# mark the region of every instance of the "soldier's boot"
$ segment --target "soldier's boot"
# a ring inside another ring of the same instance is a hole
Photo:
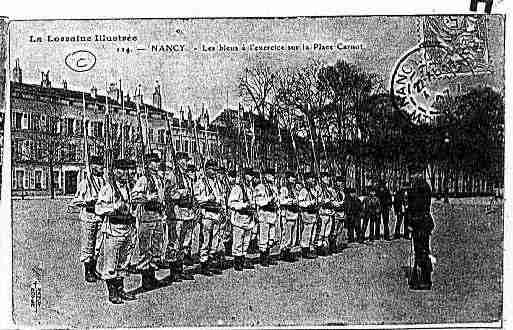
[[[209,270],[215,275],[221,275],[222,273],[219,256],[215,256],[215,257],[211,259],[210,258],[208,262]]]
[[[124,290],[124,279],[120,277],[116,279],[116,284],[117,292],[119,296],[122,300],[128,301],[132,301],[137,299],[135,295]]]
[[[234,270],[239,271],[243,271],[243,261],[242,256],[234,256]]]
[[[213,274],[210,270],[209,267],[208,262],[201,262],[200,265],[200,274],[204,275],[205,276],[213,276]]]
[[[170,272],[169,276],[168,276],[162,280],[163,284],[170,284],[174,282],[181,282],[181,279],[178,274],[178,268],[176,264],[176,262],[170,262],[168,267]]]
[[[248,250],[247,252],[253,254],[251,253],[255,253],[259,251],[258,246],[258,239],[251,239],[249,243]]]
[[[276,265],[278,264],[276,260],[272,257],[270,252],[270,248],[267,248],[266,254],[267,256],[269,265]]]
[[[89,283],[93,283],[97,281],[97,280],[92,271],[91,270],[91,262],[84,262],[84,273],[85,281]]]
[[[146,269],[141,272],[142,277],[141,282],[142,288],[145,290],[150,290],[158,287],[162,284],[156,279],[155,275],[155,271],[152,269]]]
[[[267,255],[267,251],[260,251],[260,263],[262,267],[269,267],[269,261]]]
[[[245,258],[245,256],[242,256],[242,260],[243,268],[246,269],[255,269],[255,268],[252,262],[251,261],[251,260]]]
[[[108,299],[111,303],[116,304],[121,304],[124,302],[123,301],[119,295],[118,290],[116,284],[117,279],[109,279],[105,281],[107,286],[108,292]]]
[[[184,256],[183,261],[184,264],[188,266],[192,266],[194,265],[194,261],[190,253],[186,253]]]
[[[177,265],[177,267],[176,274],[178,279],[183,280],[194,280],[194,279],[193,275],[189,273],[184,271],[184,266],[183,262],[178,261],[176,265]]]
[[[332,238],[330,238],[329,241],[329,253],[331,254],[335,254],[339,252],[340,252],[338,245],[337,247],[336,239]]]
[[[96,278],[97,281],[101,281],[102,279],[101,274],[96,270],[97,264],[97,260],[92,260],[90,263],[91,271],[92,275]]]
[[[232,254],[232,240],[228,240],[223,243],[225,248],[225,255],[227,256],[231,256]]]

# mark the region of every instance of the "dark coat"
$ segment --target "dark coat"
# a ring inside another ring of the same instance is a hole
[[[434,227],[434,222],[430,212],[432,192],[426,180],[422,178],[418,178],[413,181],[411,188],[407,191],[407,215],[409,220],[409,224],[415,232],[416,231],[431,232]]]

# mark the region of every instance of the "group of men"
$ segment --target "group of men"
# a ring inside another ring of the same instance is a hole
[[[361,202],[354,189],[345,189],[345,178],[341,176],[332,177],[327,171],[317,175],[312,172],[304,173],[304,180],[299,180],[294,172],[286,172],[282,183],[271,168],[258,172],[251,168],[245,168],[239,173],[227,171],[209,159],[200,168],[196,167],[186,153],[176,153],[175,163],[163,163],[156,154],[144,155],[145,168],[140,170],[132,160],[116,160],[110,173],[104,173],[103,159],[91,156],[89,172],[80,183],[73,204],[81,208],[82,234],[81,260],[84,264],[86,282],[106,281],[110,302],[117,304],[137,298],[125,290],[123,277],[128,273],[141,273],[141,286],[145,291],[173,282],[194,279],[193,275],[184,269],[184,265],[192,265],[192,246],[196,239],[199,252],[199,273],[206,276],[221,274],[226,267],[228,254],[233,257],[233,268],[237,271],[255,267],[247,256],[253,241],[259,252],[259,264],[265,268],[277,263],[270,251],[279,249],[281,261],[294,262],[298,257],[313,258],[339,252],[351,242],[363,242],[368,223],[370,227],[369,240],[380,239],[381,217],[384,225],[384,239],[390,239],[388,231],[388,210],[392,204],[392,198],[382,188],[372,189],[370,195]],[[159,281],[154,274],[160,269],[169,269],[169,276]],[[402,217],[404,209],[402,205],[395,213]],[[103,254],[103,266],[99,267],[97,260]],[[396,223],[395,239],[400,236]],[[198,227],[200,235],[194,235]]]

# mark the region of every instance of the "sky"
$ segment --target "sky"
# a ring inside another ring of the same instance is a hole
[[[305,18],[232,19],[71,20],[17,21],[11,23],[10,38],[10,57],[12,69],[15,59],[19,59],[24,82],[40,84],[41,72],[49,70],[53,87],[62,87],[62,81],[66,79],[69,89],[88,91],[94,84],[103,95],[105,83],[122,81],[123,87],[133,95],[136,85],[141,83],[146,102],[151,102],[151,94],[157,79],[161,84],[164,108],[175,111],[184,106],[200,109],[203,103],[207,108],[211,118],[227,106],[234,107],[240,102],[238,80],[245,68],[263,60],[278,68],[304,63],[313,57],[331,64],[341,58],[357,64],[367,71],[377,73],[386,85],[398,59],[421,40],[420,27],[421,17],[413,16],[348,16],[344,17]],[[74,72],[65,65],[66,55],[78,50],[87,50],[96,56],[96,65],[88,72]],[[85,36],[103,35],[116,36],[136,36],[137,42],[47,42],[49,35],[51,39],[76,35]],[[242,44],[300,46],[300,50],[260,51],[241,50]],[[331,46],[340,44],[360,45],[358,50],[317,49],[302,50],[303,43],[312,47],[316,43]],[[151,52],[151,45],[183,45],[183,52]],[[219,44],[237,46],[239,51],[219,51]],[[118,48],[131,48],[128,54],[120,52]],[[215,51],[202,51],[203,47],[214,47]],[[30,42],[38,37],[43,42]]]

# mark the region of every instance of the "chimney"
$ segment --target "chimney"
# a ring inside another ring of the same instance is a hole
[[[91,89],[91,93],[90,93],[92,98],[95,99],[97,96],[97,89],[94,85]]]
[[[180,126],[181,128],[185,120],[184,116],[184,112],[182,107],[180,107]]]
[[[41,87],[47,88],[51,88],[51,82],[49,78],[49,71],[45,72],[41,72],[42,78],[41,83]]]
[[[136,87],[135,98],[135,102],[138,102],[139,104],[143,104],[143,96],[141,84],[138,84],[137,89]]]
[[[158,81],[156,81],[154,93],[153,91],[153,106],[154,106],[159,109],[163,108],[162,107],[162,98],[161,96],[160,85]]]
[[[22,83],[22,70],[20,66],[19,65],[19,59],[16,59],[15,62],[15,66],[13,70],[13,76],[14,82],[21,83]]]
[[[65,80],[63,80],[62,84],[63,82],[63,89],[66,90],[67,90],[67,81]]]
[[[191,109],[192,108],[188,107],[188,115],[187,113],[188,121],[188,127],[192,127],[193,120],[192,115]]]

